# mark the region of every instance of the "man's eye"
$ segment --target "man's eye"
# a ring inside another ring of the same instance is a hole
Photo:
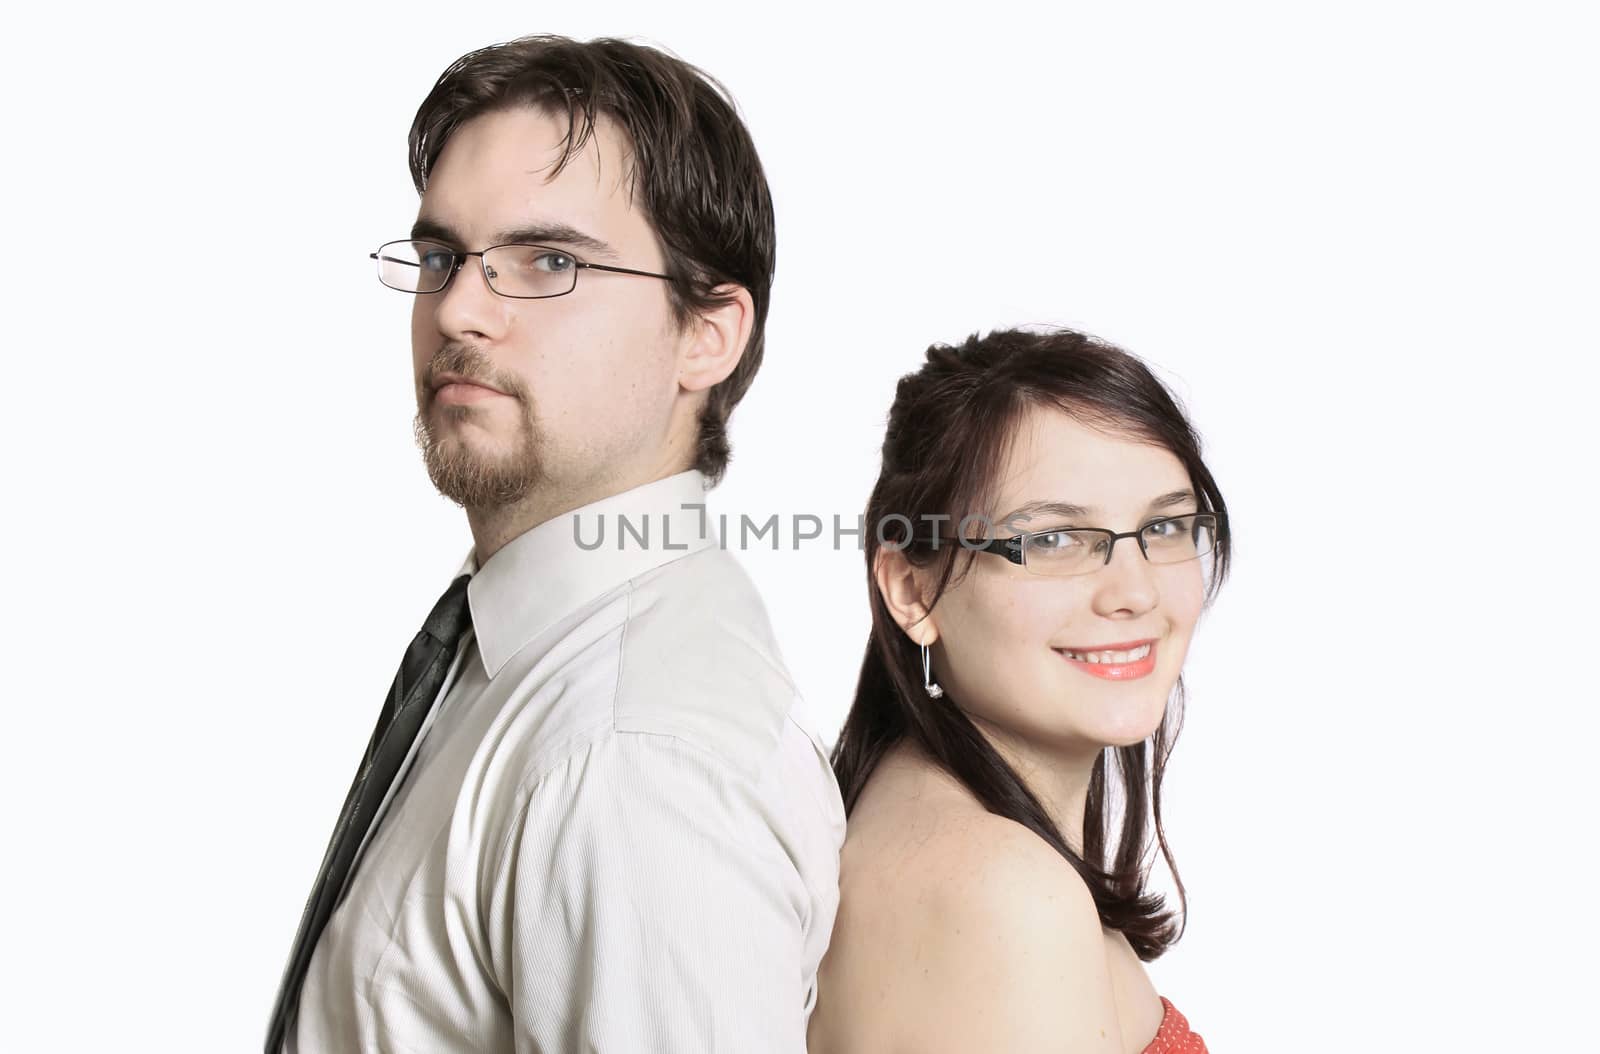
[[[424,252],[420,259],[420,265],[422,269],[435,272],[449,269],[453,260],[452,254],[438,251]]]
[[[541,251],[533,255],[529,261],[529,267],[534,270],[550,273],[565,273],[573,268],[575,261],[569,255],[550,251]]]

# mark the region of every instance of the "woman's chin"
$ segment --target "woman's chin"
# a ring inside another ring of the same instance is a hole
[[[1122,705],[1108,708],[1093,719],[1091,733],[1095,740],[1108,747],[1133,746],[1151,737],[1161,725],[1166,711],[1166,697],[1157,700],[1141,701],[1123,701]]]

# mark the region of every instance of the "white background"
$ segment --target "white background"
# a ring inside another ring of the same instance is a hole
[[[328,832],[403,647],[471,543],[462,514],[432,492],[412,443],[407,300],[376,283],[366,253],[414,219],[404,138],[416,106],[445,65],[471,48],[534,31],[629,35],[662,44],[725,81],[748,118],[776,195],[780,259],[765,367],[734,419],[735,462],[713,510],[854,516],[866,499],[893,385],[931,343],[1002,325],[1055,322],[1089,329],[1155,362],[1191,407],[1236,521],[1237,573],[1200,630],[1189,667],[1190,715],[1169,780],[1169,828],[1192,899],[1189,934],[1151,973],[1217,1051],[1594,1049],[1593,989],[1596,517],[1593,422],[1597,296],[1596,34],[1578,5],[1523,4],[1106,4],[838,10],[594,3],[73,9],[47,24],[9,18],[5,36],[5,481],[4,895],[5,1049],[254,1050]],[[747,552],[797,680],[831,735],[844,715],[868,624],[860,553],[811,542],[799,550]]]

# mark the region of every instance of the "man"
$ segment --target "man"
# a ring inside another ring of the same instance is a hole
[[[412,237],[375,252],[382,282],[415,295],[412,332],[419,443],[433,484],[465,509],[475,545],[404,658],[314,886],[269,1026],[268,1051],[802,1051],[817,969],[834,921],[844,810],[820,741],[804,719],[753,586],[712,533],[702,502],[729,460],[726,420],[758,369],[775,253],[771,200],[751,138],[717,84],[678,59],[622,41],[532,37],[476,51],[452,64],[421,106],[410,133],[412,175],[422,199]]]

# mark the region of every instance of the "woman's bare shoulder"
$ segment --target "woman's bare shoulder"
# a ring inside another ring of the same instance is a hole
[[[1089,890],[1072,865],[1037,834],[1013,820],[978,809],[947,813],[927,829],[926,837],[907,847],[908,861],[932,909],[947,917],[962,917],[974,922],[990,920],[997,924],[1051,924],[1061,936],[1079,937],[1099,943],[1101,932],[1098,914]]]
[[[1051,892],[1093,912],[1092,897],[1072,866],[1045,841],[1022,824],[989,812],[964,785],[929,759],[910,749],[891,751],[870,780],[848,821],[845,855],[860,857],[862,878],[881,877],[894,872],[896,884],[910,882],[942,896],[962,896],[975,884],[986,888],[994,881],[1037,887],[1036,892]]]
[[[834,940],[843,938],[861,969],[847,971],[857,979],[876,976],[893,992],[894,1016],[915,1032],[895,1045],[924,1050],[1027,1049],[1121,1050],[1099,915],[1087,887],[1067,860],[1025,826],[987,812],[968,794],[915,769],[889,775],[900,783],[885,785],[859,830],[848,832],[841,872],[842,908]]]

